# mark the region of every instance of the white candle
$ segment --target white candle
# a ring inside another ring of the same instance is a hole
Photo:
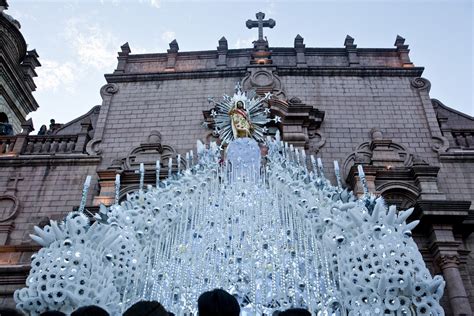
[[[323,167],[322,161],[321,158],[318,157],[317,160],[317,164],[320,169],[324,168]]]
[[[139,167],[140,173],[144,173],[145,169],[144,168],[144,163],[140,163],[140,169]]]
[[[168,177],[171,178],[172,170],[172,159],[170,156],[168,163]]]
[[[89,187],[91,182],[91,177],[89,174],[86,178],[85,183],[84,181],[84,186],[87,187]]]
[[[120,184],[120,174],[116,174],[115,181],[116,184]]]
[[[358,169],[359,177],[364,177],[365,175],[365,173],[364,173],[362,165],[358,165]]]

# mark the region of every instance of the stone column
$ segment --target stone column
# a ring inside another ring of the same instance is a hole
[[[92,128],[92,124],[90,118],[85,118],[81,123],[81,130],[79,134],[78,132],[78,137],[74,151],[76,153],[84,153],[87,142],[90,140],[89,132]]]
[[[459,257],[456,255],[451,255],[447,254],[439,256],[437,261],[443,273],[444,278],[446,282],[446,289],[449,301],[454,315],[472,315],[472,308],[471,310],[469,299],[464,286],[462,278],[460,274],[459,267]]]
[[[28,135],[34,130],[32,119],[30,118],[25,122],[21,124],[22,130],[22,132],[17,135],[14,147],[13,148],[12,153],[13,153],[17,156],[21,154],[23,150],[26,145]]]
[[[452,229],[452,225],[434,224],[432,228],[433,230],[431,236],[431,248],[434,253],[435,261],[442,272],[446,283],[446,291],[453,315],[473,315],[468,296],[464,286],[463,280],[460,273],[459,267],[460,263],[458,249],[461,243],[455,240]]]

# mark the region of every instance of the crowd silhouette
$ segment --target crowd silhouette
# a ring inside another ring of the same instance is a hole
[[[198,316],[240,316],[240,305],[235,297],[222,289],[215,289],[202,293],[199,297],[197,302],[198,306]],[[174,316],[175,314],[166,310],[162,304],[156,301],[139,301],[134,304],[125,311],[123,316]],[[79,308],[69,315],[72,316],[109,316],[109,313],[101,307],[92,305]],[[301,308],[291,308],[284,311],[276,311],[270,316],[311,316],[310,312]],[[22,316],[24,314],[14,309],[0,308],[0,316]],[[68,316],[64,313],[59,311],[47,311],[40,314],[40,316]]]

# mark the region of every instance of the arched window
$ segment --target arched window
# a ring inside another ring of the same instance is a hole
[[[13,128],[11,124],[9,122],[8,117],[5,112],[0,112],[0,136],[6,136],[13,135]]]
[[[413,207],[415,204],[417,199],[417,195],[413,192],[399,188],[392,188],[382,192],[382,195],[388,205],[396,205],[398,210],[404,210]]]
[[[7,117],[6,113],[2,112],[0,112],[0,123],[9,123],[8,116]]]

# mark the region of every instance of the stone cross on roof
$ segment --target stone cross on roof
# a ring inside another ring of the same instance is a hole
[[[249,29],[253,28],[258,27],[258,32],[259,36],[258,41],[263,41],[263,27],[266,27],[273,28],[276,24],[275,20],[271,19],[266,20],[262,20],[265,18],[265,14],[261,12],[257,12],[256,15],[257,20],[250,20],[250,19],[246,21],[246,25]]]

